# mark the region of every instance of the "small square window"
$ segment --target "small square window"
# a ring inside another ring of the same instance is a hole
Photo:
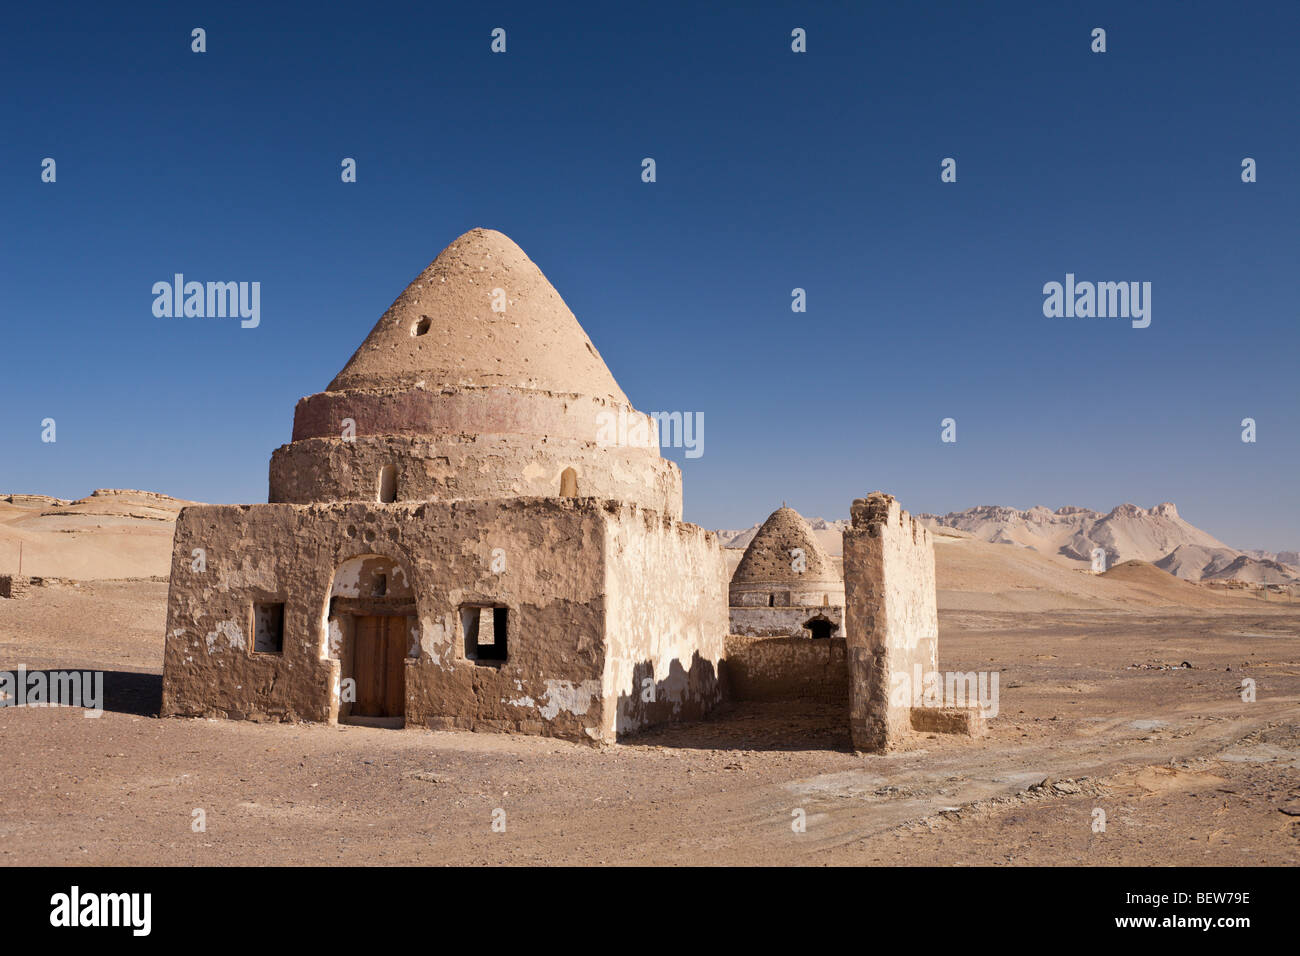
[[[504,607],[484,606],[465,606],[460,611],[466,658],[477,662],[498,663],[507,660],[508,609]]]
[[[254,650],[257,652],[279,654],[283,653],[284,603],[266,603],[256,602],[254,606]]]

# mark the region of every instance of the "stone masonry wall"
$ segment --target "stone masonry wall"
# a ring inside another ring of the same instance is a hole
[[[730,589],[730,602],[733,607],[787,607],[842,606],[844,601],[844,589],[841,582],[811,582],[808,586],[798,588],[785,584],[770,583],[757,589],[743,590],[733,585]]]
[[[825,618],[835,627],[837,636],[842,636],[843,606],[769,607],[733,607],[729,609],[730,626],[729,631],[733,635],[756,636],[779,636],[796,637],[808,640],[811,636],[804,627],[805,623],[814,618]]]

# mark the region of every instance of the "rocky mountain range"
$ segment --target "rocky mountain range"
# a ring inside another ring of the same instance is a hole
[[[1177,577],[1191,581],[1243,581],[1251,583],[1283,584],[1300,579],[1300,553],[1291,550],[1277,553],[1237,550],[1183,519],[1173,503],[1165,502],[1148,509],[1132,504],[1121,504],[1107,513],[1070,505],[1053,510],[1040,505],[1026,510],[987,504],[943,515],[917,514],[918,518],[933,527],[952,529],[984,541],[1026,548],[1088,566],[1095,548],[1105,551],[1107,568],[1134,559],[1151,563]],[[840,536],[848,520],[809,519],[818,541],[831,555],[842,553]],[[748,529],[718,532],[724,547],[745,548],[760,525]]]

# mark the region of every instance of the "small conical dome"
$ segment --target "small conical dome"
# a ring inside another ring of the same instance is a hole
[[[806,588],[817,582],[839,582],[840,577],[832,563],[818,544],[809,525],[797,511],[783,506],[769,516],[751,541],[733,575],[730,585],[733,591],[779,587]],[[802,562],[796,562],[795,548],[802,552]]]
[[[548,280],[517,244],[500,232],[476,227],[452,242],[404,291],[379,320],[360,347],[330,385],[330,391],[410,387],[422,382],[429,390],[445,386],[504,386],[592,396],[627,404],[625,396],[578,321]],[[494,294],[500,306],[499,288],[504,293],[505,311],[494,311]]]

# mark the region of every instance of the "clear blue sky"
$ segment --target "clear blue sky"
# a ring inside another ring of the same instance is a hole
[[[80,497],[95,487],[137,487],[214,502],[265,501],[269,452],[289,439],[294,401],[324,388],[395,296],[453,237],[478,224],[510,234],[552,279],[640,410],[703,411],[706,454],[683,464],[687,518],[711,527],[749,526],[786,500],[807,515],[844,516],[853,497],[884,488],[911,510],[944,512],[981,504],[1112,507],[1174,500],[1186,518],[1239,548],[1300,549],[1300,296],[1300,3],[1088,3],[715,4],[365,4],[281,12],[258,4],[10,5],[0,46],[0,206],[3,210],[0,489]],[[244,331],[234,319],[155,319],[150,286],[178,271],[193,279],[260,281],[262,326]],[[1045,319],[1042,286],[1069,273],[1091,280],[1152,282],[1152,326],[1139,331],[1120,319]],[[358,159],[358,183],[340,183],[342,157]],[[941,444],[939,422],[957,419],[958,443]],[[206,28],[208,53],[189,52],[194,26]],[[790,52],[792,28],[807,29],[808,53]],[[942,158],[957,159],[958,182],[940,183]],[[807,289],[808,313],[791,313],[792,288]],[[490,53],[490,31],[507,29],[507,53]],[[1107,29],[1107,53],[1090,52],[1090,30]],[[1259,182],[1242,184],[1240,162],[1255,157]],[[1242,418],[1257,419],[1257,443],[1240,441]],[[641,161],[656,158],[658,182],[641,183]],[[57,183],[39,181],[45,156],[57,160]],[[57,420],[57,443],[40,442],[45,417]]]

